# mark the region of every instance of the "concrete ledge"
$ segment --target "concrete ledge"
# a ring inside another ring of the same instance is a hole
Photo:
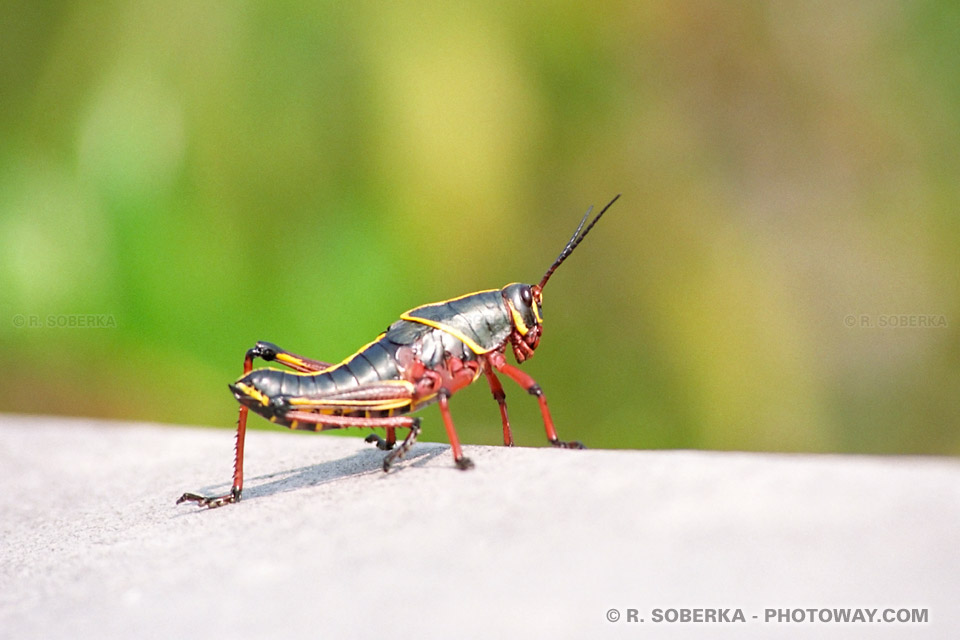
[[[575,638],[700,637],[956,638],[960,628],[960,465],[953,459],[784,455],[681,451],[577,451],[466,446],[477,469],[458,472],[445,445],[422,443],[388,476],[379,469],[383,453],[357,439],[258,431],[248,433],[245,500],[213,511],[173,503],[183,491],[226,491],[232,471],[231,431],[0,415],[0,638]],[[917,624],[764,623],[765,608],[923,608],[930,621]],[[655,623],[653,609],[741,608],[744,623]],[[629,608],[637,609],[644,622],[626,622]],[[613,607],[622,614],[618,623],[605,620]]]

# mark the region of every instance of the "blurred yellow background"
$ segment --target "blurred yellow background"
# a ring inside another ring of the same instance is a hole
[[[561,437],[598,447],[960,454],[960,5],[950,0],[906,2],[418,2],[414,3],[42,2],[19,0],[0,10],[0,411],[91,416],[234,427],[237,406],[225,385],[240,375],[243,353],[260,338],[314,358],[338,361],[374,337],[407,308],[514,281],[539,281],[587,208],[624,194],[545,291],[545,333],[536,357],[523,365],[547,393]],[[482,381],[453,398],[453,416],[465,443],[499,443],[498,409]],[[518,445],[545,445],[537,404],[505,380]],[[444,441],[439,414],[426,409],[423,439]]]

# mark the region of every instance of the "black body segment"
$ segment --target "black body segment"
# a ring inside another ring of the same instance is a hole
[[[378,379],[382,380],[389,379],[396,379],[399,374],[399,370],[395,356],[397,347],[402,346],[399,342],[388,340],[386,346],[384,342],[385,335],[368,346],[360,353],[375,371]]]

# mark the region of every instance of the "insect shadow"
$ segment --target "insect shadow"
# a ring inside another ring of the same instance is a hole
[[[260,475],[249,479],[243,495],[243,502],[261,498],[365,475],[373,475],[388,476],[383,471],[383,452],[376,449],[363,449],[349,457],[326,461],[293,469]],[[404,462],[393,469],[390,475],[401,473],[405,467],[421,467],[434,458],[443,454],[449,450],[449,446],[441,443],[416,443],[405,457]],[[226,485],[220,484],[204,487],[201,491],[214,492],[230,488]]]

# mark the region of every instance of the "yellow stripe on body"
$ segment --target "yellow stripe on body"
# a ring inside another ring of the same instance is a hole
[[[271,400],[267,396],[255,388],[244,383],[237,382],[234,386],[248,396],[260,402],[263,406],[267,406]]]
[[[520,313],[516,309],[510,301],[505,299],[507,306],[510,311],[514,325],[520,334],[524,336],[528,333],[529,329],[524,322]]]
[[[374,339],[361,347],[338,363],[325,368],[314,371],[309,371],[281,370],[288,374],[298,376],[313,376],[334,370],[347,364],[354,358],[369,347],[376,343],[384,336],[386,332],[382,332]],[[303,361],[292,358],[288,358],[288,362],[295,362],[303,366]],[[283,362],[279,353],[276,360]],[[278,370],[279,369],[268,367],[264,367],[268,369]]]
[[[401,314],[401,319],[426,325],[439,330],[443,331],[452,335],[461,341],[473,352],[478,355],[488,353],[492,349],[486,349],[477,344],[476,342],[455,328],[443,324],[435,321],[408,315],[408,313]]]
[[[300,408],[328,409],[333,410],[341,408],[345,410],[361,409],[369,411],[383,411],[405,407],[411,405],[411,399],[405,398],[386,400],[349,400],[294,398],[289,400],[291,405]]]
[[[275,360],[276,361],[289,366],[296,367],[309,367],[313,366],[312,363],[308,364],[306,360],[294,357],[290,354],[286,353],[281,353],[276,355]],[[324,369],[315,369],[311,371],[297,371],[296,373],[311,375]]]
[[[403,408],[411,405],[411,397],[406,397],[387,399],[338,399],[334,397],[326,398],[322,397],[316,398],[302,396],[289,399],[290,404],[297,407],[334,410],[341,408],[346,410],[359,409],[370,411],[384,411]],[[405,393],[412,395],[416,389],[413,384],[405,380],[386,380],[377,382],[370,386],[397,386],[402,387]],[[341,392],[348,393],[362,389],[358,387]]]

